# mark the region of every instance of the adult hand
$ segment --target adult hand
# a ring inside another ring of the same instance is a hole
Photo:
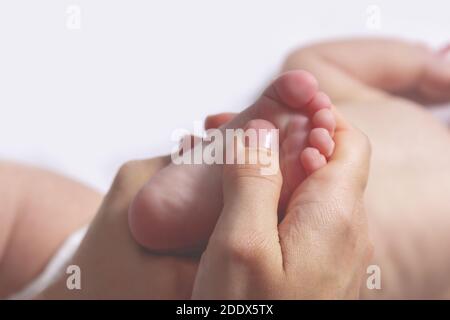
[[[224,209],[202,257],[194,286],[192,299],[333,299],[355,298],[359,296],[360,284],[373,250],[369,241],[363,199],[369,171],[370,146],[366,137],[336,114],[338,125],[335,135],[336,151],[327,165],[310,176],[301,184],[292,197],[285,217],[278,225],[277,210],[282,182],[282,175],[262,176],[260,165],[226,165],[224,171]],[[256,150],[247,149],[246,152],[269,152],[263,149]]]
[[[152,175],[169,163],[171,157],[163,157],[154,159],[139,161],[132,161],[122,166],[117,175],[114,182],[78,251],[73,260],[70,264],[79,266],[81,271],[81,290],[68,290],[66,286],[67,275],[62,275],[61,279],[43,293],[37,298],[64,299],[185,299],[191,297],[192,285],[198,263],[190,258],[157,256],[145,251],[132,238],[128,225],[128,209],[130,203],[138,191]]]
[[[171,157],[161,157],[153,159],[138,161],[130,161],[121,167],[92,224],[76,255],[70,264],[79,266],[81,271],[81,290],[68,290],[66,284],[67,275],[63,274],[57,282],[36,298],[41,299],[165,299],[186,299],[191,297],[193,283],[198,263],[198,258],[179,257],[155,255],[146,251],[135,242],[130,233],[128,223],[128,209],[133,198],[146,182],[158,171],[169,164]],[[206,118],[205,129],[217,128],[231,119],[232,114],[220,114]],[[198,140],[193,137],[185,137],[191,139]]]

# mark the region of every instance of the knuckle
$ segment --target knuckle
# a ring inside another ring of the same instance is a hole
[[[141,161],[135,160],[130,160],[121,165],[118,171],[118,175],[127,175],[134,171],[140,162]]]
[[[353,222],[352,216],[349,211],[350,211],[347,205],[338,199],[333,199],[335,200],[328,203],[323,204],[321,211],[325,215],[329,215],[333,226],[340,233],[348,233],[351,229]]]
[[[349,240],[351,241],[352,239],[356,238],[356,231],[353,219],[351,217],[349,214],[341,212],[337,214],[335,222],[336,230],[337,230],[339,234],[344,236]]]
[[[355,199],[352,205],[347,206],[343,206],[341,210],[338,212],[338,216],[337,220],[341,231],[348,235],[349,238],[357,241],[362,238],[368,240],[368,234],[367,219],[365,213],[365,208],[364,203],[362,199]]]
[[[262,174],[261,169],[263,168],[259,165],[255,164],[247,164],[243,165],[235,165],[234,169],[225,165],[226,175],[226,179],[230,182],[236,185],[251,183],[268,183],[277,186],[281,184],[281,176],[278,171],[274,174]]]
[[[114,180],[114,185],[117,187],[123,186],[127,184],[127,183],[131,178],[136,170],[137,166],[138,168],[139,161],[135,160],[131,160],[133,161],[127,161],[126,163],[122,164],[117,173]]]
[[[325,224],[330,224],[331,228],[333,228],[338,235],[347,238],[348,240],[352,240],[358,236],[358,228],[356,216],[357,216],[357,210],[359,210],[359,205],[357,204],[350,205],[346,202],[338,199],[334,199],[334,200],[326,203],[322,203],[320,207],[320,214],[329,218],[323,220]]]
[[[243,264],[248,267],[256,267],[263,261],[267,254],[267,244],[263,237],[254,234],[250,235],[236,237],[232,237],[228,240],[224,241],[222,245],[224,248],[226,253],[226,257],[233,263]]]
[[[364,209],[363,205],[359,199],[349,199],[343,200],[341,196],[324,201],[318,200],[307,203],[302,203],[289,208],[289,212],[297,216],[302,217],[303,221],[307,221],[317,229],[321,229],[332,230],[332,233],[340,237],[344,236],[349,239],[358,238],[365,229],[361,223],[365,221],[365,216],[362,214]]]

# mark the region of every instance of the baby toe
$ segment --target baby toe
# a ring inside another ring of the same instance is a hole
[[[327,161],[324,155],[320,153],[318,149],[309,147],[302,151],[302,152],[300,156],[300,160],[303,167],[308,175],[312,174],[314,172],[323,167],[327,164]]]
[[[315,148],[322,154],[327,158],[331,156],[334,150],[335,144],[328,130],[324,128],[316,128],[312,130],[311,131],[309,137],[309,142],[311,146]]]
[[[333,137],[336,126],[336,121],[334,116],[331,110],[329,109],[321,109],[315,113],[312,119],[312,123],[314,128],[324,128],[329,132],[332,137]]]
[[[317,93],[318,85],[317,80],[308,72],[300,70],[293,70],[295,71],[290,71],[283,74],[266,90],[266,95],[268,95],[275,100],[293,109],[302,109],[311,102]]]
[[[325,93],[321,92],[317,92],[313,99],[309,102],[307,106],[307,110],[310,115],[314,114],[320,110],[325,109],[330,109],[332,104],[330,98]]]

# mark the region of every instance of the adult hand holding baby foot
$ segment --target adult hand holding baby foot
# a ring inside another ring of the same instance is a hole
[[[146,179],[169,163],[168,157],[130,162],[120,170],[82,245],[72,263],[80,266],[82,273],[82,291],[68,291],[64,277],[38,298],[65,299],[133,298],[137,299],[236,298],[354,298],[358,296],[360,279],[364,272],[370,252],[363,208],[361,202],[367,178],[370,149],[366,137],[337,117],[336,150],[326,166],[311,173],[296,191],[290,201],[286,218],[277,226],[277,207],[281,184],[281,176],[260,176],[259,166],[233,165],[224,168],[224,183],[225,205],[212,237],[198,267],[198,260],[166,255],[154,255],[143,250],[132,240],[127,223],[127,212],[130,201]],[[258,125],[262,122],[258,120],[251,123]]]
[[[369,170],[370,147],[367,138],[337,115],[337,126],[335,135],[336,149],[328,164],[316,171],[312,170],[309,176],[298,188],[290,200],[285,218],[278,224],[277,210],[282,184],[281,172],[271,176],[261,175],[261,165],[226,165],[223,171],[224,207],[207,247],[201,259],[194,286],[192,299],[353,299],[359,297],[360,285],[372,252],[367,230],[367,224],[363,203],[363,197]],[[306,154],[304,159],[313,167],[321,168],[320,160]],[[271,152],[263,148],[257,149],[246,148],[245,153],[264,153]]]
[[[203,248],[212,232],[222,208],[222,164],[205,161],[195,164],[191,159],[203,154],[202,148],[208,148],[210,143],[205,141],[184,152],[183,156],[188,161],[174,162],[159,172],[139,191],[130,208],[130,229],[136,241],[149,250],[162,252],[198,249]],[[312,74],[301,70],[294,70],[280,75],[264,92],[257,101],[219,128],[219,136],[226,137],[229,131],[241,130],[252,120],[261,119],[271,123],[279,130],[280,165],[284,179],[279,203],[280,211],[284,213],[292,193],[311,171],[326,164],[326,159],[333,153],[334,145],[333,136],[336,124],[331,109],[332,103],[326,94],[318,90],[318,83]],[[222,118],[230,118],[225,114]],[[314,158],[319,161],[309,161]]]
[[[224,183],[224,208],[198,268],[198,260],[172,256],[167,252],[155,255],[142,249],[132,238],[127,222],[127,211],[133,198],[146,181],[170,163],[168,158],[130,162],[120,171],[78,252],[72,262],[81,268],[83,276],[81,291],[67,291],[64,278],[42,294],[40,298],[94,298],[177,299],[190,297],[211,299],[218,298],[354,298],[358,296],[360,279],[364,273],[370,252],[362,200],[368,172],[369,152],[367,138],[336,115],[336,126],[333,130],[336,149],[326,162],[319,148],[307,148],[296,158],[297,165],[303,164],[305,179],[295,191],[288,204],[287,214],[279,225],[277,211],[282,181],[279,175],[261,177],[258,166],[225,166],[223,179]],[[256,129],[273,125],[263,120],[251,120],[246,126]],[[231,119],[231,115],[223,115],[214,118],[221,124]],[[318,147],[329,139],[316,143]],[[210,119],[206,126],[215,122]]]

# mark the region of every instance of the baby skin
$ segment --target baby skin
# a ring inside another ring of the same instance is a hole
[[[360,296],[365,299],[450,298],[450,252],[447,247],[450,242],[450,201],[448,201],[450,185],[450,134],[448,123],[444,125],[435,119],[423,106],[450,102],[450,47],[435,51],[424,45],[391,39],[360,39],[338,41],[313,45],[296,50],[286,59],[283,70],[307,70],[317,78],[322,90],[331,98],[336,109],[357,126],[369,137],[372,147],[371,167],[365,202],[368,214],[370,234],[375,248],[372,264],[379,266],[381,271],[381,290],[369,290],[364,281]],[[203,226],[196,225],[199,210],[194,209],[175,211],[175,206],[170,218],[180,222],[176,227],[165,229],[168,233],[173,230],[186,239],[195,236],[196,230],[211,230],[215,221],[214,210],[209,211]],[[160,236],[159,242],[147,247],[155,248],[174,247],[174,238],[165,236],[163,230],[148,229]],[[220,189],[213,192],[207,189],[202,198],[217,192],[214,197],[217,208],[220,201]],[[190,218],[195,220],[195,225],[183,215],[179,220],[172,218],[179,213],[193,213]],[[189,244],[205,242],[209,232],[205,232]],[[144,192],[136,200],[134,205],[147,203]],[[168,227],[168,221],[155,214],[153,220],[157,224],[156,216]],[[217,121],[210,120],[206,127],[216,127]],[[284,178],[290,177],[286,168],[282,168]],[[161,189],[172,189],[166,184],[161,184]],[[179,192],[179,197],[195,194]],[[184,185],[180,175],[177,185]],[[303,126],[305,136],[310,129]],[[219,173],[208,178],[218,179]],[[190,203],[182,198],[181,204]],[[180,242],[180,250],[186,247]],[[259,114],[256,118],[267,119]],[[226,118],[230,119],[234,116],[228,114]],[[308,174],[303,168],[298,170]]]
[[[294,70],[283,74],[269,86],[255,103],[220,128],[223,133],[228,129],[268,129],[275,128],[279,130],[280,146],[280,165],[283,176],[283,184],[279,208],[280,216],[284,210],[291,195],[306,177],[327,164],[327,160],[333,153],[335,144],[333,138],[336,125],[331,102],[327,95],[319,91],[316,79],[309,73],[299,70]],[[222,209],[222,164],[178,164],[172,163],[154,176],[140,191],[130,207],[129,220],[131,231],[135,239],[143,246],[153,251],[179,251],[193,250],[203,247],[213,230],[218,217]],[[185,152],[194,152],[196,148],[205,147],[206,141],[201,145],[196,145],[194,149]]]

